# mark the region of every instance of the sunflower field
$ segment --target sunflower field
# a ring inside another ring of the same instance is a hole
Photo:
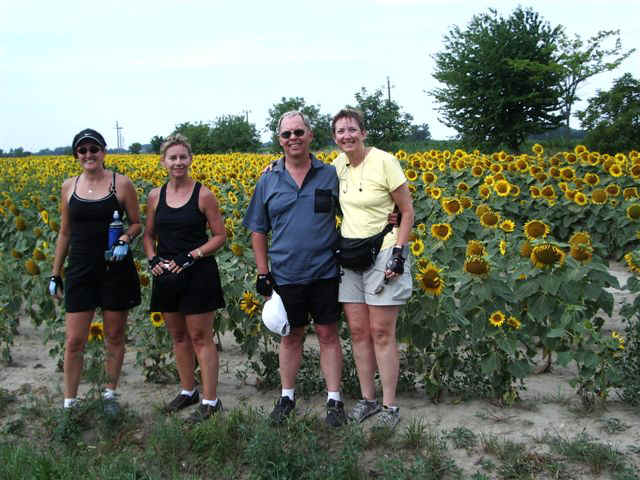
[[[640,282],[634,277],[624,286],[608,270],[609,262],[621,260],[636,274],[640,273],[640,197],[640,154],[636,151],[611,155],[592,152],[580,144],[573,151],[548,154],[537,143],[530,154],[519,154],[434,150],[413,153],[395,152],[408,178],[416,215],[410,246],[415,291],[399,318],[398,333],[402,346],[402,369],[436,401],[444,390],[488,397],[509,404],[518,398],[518,389],[526,387],[526,377],[542,364],[574,365],[576,373],[572,383],[585,402],[606,398],[612,388],[621,386],[625,360],[625,334],[603,330],[604,315],[612,315],[614,303],[609,287],[640,291]],[[0,258],[0,349],[2,361],[11,363],[11,350],[21,319],[29,317],[43,330],[43,342],[53,341],[50,353],[61,360],[64,346],[63,310],[46,292],[59,224],[60,186],[63,180],[82,171],[73,157],[0,158]],[[277,343],[259,320],[263,300],[254,293],[255,269],[249,234],[241,223],[257,177],[275,155],[234,153],[225,155],[196,155],[191,175],[216,194],[225,222],[228,243],[216,254],[228,308],[215,317],[217,333],[231,332],[249,358],[272,359]],[[143,304],[130,313],[128,337],[137,351],[137,363],[150,381],[163,381],[173,365],[171,343],[159,312],[148,312],[151,280],[139,239],[133,246],[143,294]],[[167,181],[157,155],[107,155],[106,166],[130,177],[136,186],[144,223],[147,192]],[[636,323],[640,314],[640,301],[622,306],[624,319]],[[331,162],[338,152],[317,154],[322,161]],[[100,324],[92,326],[92,337],[100,338]],[[259,372],[260,360],[252,362]]]

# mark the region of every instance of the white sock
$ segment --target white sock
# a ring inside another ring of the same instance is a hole
[[[209,405],[213,407],[214,407],[217,405],[218,401],[217,397],[215,400],[208,400],[203,398],[200,402],[204,405]]]
[[[326,400],[342,401],[341,397],[341,393],[339,391],[333,392],[329,391],[328,394],[328,399]]]
[[[296,400],[295,399],[294,394],[295,396],[295,389],[284,389],[283,387],[282,392],[282,397],[286,396],[287,397],[292,401]]]
[[[108,400],[110,400],[114,398],[115,396],[115,390],[109,388],[105,388],[104,392],[103,393],[103,399]]]
[[[190,390],[192,391],[182,389],[180,393],[182,395],[186,395],[192,397],[195,393],[197,390],[197,388],[192,389],[194,390]]]
[[[78,399],[76,398],[65,398],[64,401],[64,408],[70,408],[74,406],[78,401]]]

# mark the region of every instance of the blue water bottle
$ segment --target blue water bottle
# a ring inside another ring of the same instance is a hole
[[[111,249],[118,240],[123,233],[123,224],[119,217],[119,212],[116,210],[114,210],[112,222],[109,224],[108,235],[108,249]]]

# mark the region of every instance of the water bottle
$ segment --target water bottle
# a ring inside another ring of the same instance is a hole
[[[108,235],[108,249],[111,249],[118,240],[123,233],[123,224],[119,217],[119,212],[116,210],[114,210],[112,222],[109,224]]]

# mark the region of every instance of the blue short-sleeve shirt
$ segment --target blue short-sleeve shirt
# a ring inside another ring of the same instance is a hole
[[[311,167],[302,184],[300,189],[284,167],[284,157],[277,161],[272,170],[263,174],[256,184],[255,190],[244,218],[243,225],[251,231],[266,234],[271,232],[271,240],[268,252],[271,265],[271,272],[277,284],[281,285],[296,284],[307,284],[313,281],[337,277],[339,272],[333,254],[332,248],[337,240],[336,221],[336,210],[338,195],[338,180],[335,168],[311,156]]]

